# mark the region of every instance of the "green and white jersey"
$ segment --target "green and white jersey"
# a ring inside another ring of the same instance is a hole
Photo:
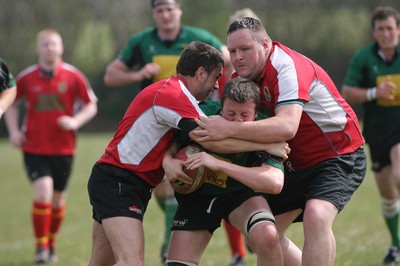
[[[264,152],[244,152],[232,154],[223,154],[208,152],[210,154],[219,159],[227,161],[234,164],[247,167],[258,166],[265,164],[273,166],[282,170],[283,172],[283,166],[281,161]],[[194,192],[205,195],[222,195],[243,189],[246,186],[222,172],[213,172],[206,180],[204,184],[201,188]],[[221,106],[220,101],[204,101],[199,104],[200,107],[206,115],[218,115],[221,110]],[[263,114],[258,114],[258,119],[267,118]]]
[[[15,87],[16,85],[15,79],[11,72],[9,70],[6,63],[5,62],[1,57],[0,60],[0,93],[4,90],[9,89],[7,88]]]
[[[125,47],[121,51],[119,57],[129,68],[140,68],[149,63],[156,63],[160,65],[161,71],[153,80],[146,80],[142,82],[141,87],[143,88],[152,83],[174,75],[176,74],[176,65],[179,59],[181,53],[186,46],[193,41],[202,41],[220,50],[223,44],[216,36],[205,30],[199,28],[187,26],[182,26],[181,31],[176,39],[172,41],[161,40],[158,35],[156,28],[152,27],[144,30],[132,36]]]
[[[380,143],[392,138],[393,134],[400,135],[400,54],[400,44],[397,48],[397,52],[392,62],[385,61],[379,52],[377,43],[373,43],[362,48],[355,53],[351,59],[344,84],[350,86],[354,86],[368,89],[376,86],[389,76],[391,80],[397,84],[397,92],[393,101],[389,101],[375,100],[363,103],[364,113],[364,137],[368,143]]]

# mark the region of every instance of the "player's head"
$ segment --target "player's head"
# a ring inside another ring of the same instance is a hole
[[[391,7],[387,6],[378,6],[374,11],[372,15],[371,22],[373,35],[378,44],[381,49],[396,49],[399,42],[400,26],[400,16],[399,12],[395,9]]]
[[[40,31],[37,35],[37,53],[39,57],[39,61],[51,63],[60,60],[62,56],[63,52],[63,44],[61,34],[56,30],[52,28],[47,28]]]
[[[182,11],[180,7],[180,0],[151,0],[151,4],[153,12],[153,16],[156,26],[159,31],[165,32],[176,31],[181,25],[181,21]]]
[[[259,108],[261,104],[260,101],[260,95],[259,88],[256,83],[248,79],[237,77],[227,82],[224,88],[221,98],[222,111],[221,112],[222,117],[230,121],[251,121],[255,120]]]
[[[227,34],[227,47],[230,54],[231,61],[234,68],[239,75],[239,76],[253,80],[257,80],[263,69],[271,48],[272,46],[272,42],[261,22],[255,18],[247,17],[243,17],[235,20],[229,27]]]
[[[217,84],[216,83],[221,75],[224,64],[224,61],[221,52],[212,46],[200,41],[193,41],[182,51],[176,67],[176,74],[187,77],[190,80],[188,88],[193,95],[198,100],[204,100],[213,90],[217,88]]]

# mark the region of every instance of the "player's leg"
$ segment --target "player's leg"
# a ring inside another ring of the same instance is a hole
[[[312,199],[307,202],[303,217],[304,239],[303,256],[302,265],[328,266],[333,265],[336,253],[336,247],[335,238],[332,229],[333,222],[338,212],[337,208],[331,203],[324,200]]]
[[[40,263],[47,262],[49,258],[49,233],[51,221],[51,199],[53,191],[53,179],[49,176],[43,176],[39,178],[34,180],[32,184],[33,192],[33,208],[32,213],[33,229],[36,240],[36,249],[35,262]]]
[[[231,251],[231,255],[232,257],[231,262],[228,266],[244,265],[245,261],[246,254],[245,245],[242,233],[237,229],[233,226],[224,220],[223,219],[223,224]]]
[[[71,173],[73,160],[73,156],[53,156],[48,158],[52,170],[53,184],[52,209],[52,215],[50,227],[49,238],[49,248],[50,256],[49,258],[52,263],[58,261],[58,258],[56,254],[56,238],[58,233],[60,229],[65,216],[66,203],[66,199],[67,195],[66,190],[69,178]]]
[[[93,221],[92,236],[92,248],[90,260],[87,266],[106,266],[115,264],[115,257],[110,244],[104,231],[102,224],[96,221]]]
[[[165,228],[164,239],[163,244],[161,248],[161,258],[164,262],[166,257],[171,236],[171,229],[173,220],[178,204],[174,196],[174,191],[169,183],[167,178],[164,178],[162,182],[156,187],[153,192],[158,204],[165,215],[164,220]]]
[[[384,258],[384,263],[387,264],[394,262],[398,262],[400,259],[399,250],[400,252],[400,238],[399,234],[400,206],[399,195],[400,177],[400,166],[398,165],[400,161],[400,145],[396,144],[389,153],[386,148],[371,146],[370,148],[373,165],[373,168],[376,184],[381,197],[381,211],[385,221],[391,240],[390,246]]]
[[[200,261],[202,255],[210,240],[212,235],[208,230],[185,231],[180,230],[176,230],[172,232],[167,261],[167,266],[178,265],[198,265]],[[178,262],[183,264],[173,264]]]
[[[280,242],[283,255],[284,259],[284,265],[297,266],[302,266],[302,251],[289,239],[284,235],[287,229],[297,217],[301,214],[302,210],[301,209],[297,209],[292,211],[288,212],[275,216],[276,224],[280,237]]]
[[[351,154],[341,155],[319,163],[302,171],[296,171],[297,175],[308,177],[308,182],[307,189],[303,195],[307,200],[304,210],[303,221],[304,234],[303,265],[317,265],[321,266],[328,265],[333,265],[336,253],[336,243],[332,228],[333,221],[340,210],[344,208],[345,204],[349,202],[354,192],[360,185],[365,177],[366,169],[366,156],[362,148]]]
[[[249,246],[257,255],[257,266],[266,265],[283,265],[283,258],[279,240],[279,234],[275,224],[275,220],[264,198],[260,196],[256,196],[248,199],[230,213],[229,218],[230,223],[246,234],[247,236]]]

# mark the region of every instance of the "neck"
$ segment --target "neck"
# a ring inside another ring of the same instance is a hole
[[[175,40],[179,34],[180,33],[180,29],[178,26],[178,28],[171,30],[159,30],[158,28],[157,33],[158,35],[161,40]]]
[[[39,61],[38,65],[39,63],[40,68],[46,71],[51,71],[55,69],[60,62],[61,60],[48,61],[44,60],[39,60]]]

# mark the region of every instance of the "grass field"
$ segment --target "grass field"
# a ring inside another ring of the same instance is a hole
[[[23,168],[21,155],[19,150],[13,148],[6,139],[0,139],[0,266],[21,266],[32,265],[34,244],[32,233],[30,213],[31,209],[31,189]],[[389,243],[389,238],[380,214],[380,208],[379,199],[372,174],[368,172],[366,179],[354,196],[350,203],[337,218],[334,227],[337,244],[336,266],[371,266],[380,265]],[[101,134],[81,134],[79,139],[73,174],[70,181],[68,198],[67,215],[58,238],[59,266],[81,266],[86,264],[90,255],[91,243],[91,212],[86,189],[87,179],[93,164],[100,156],[112,135],[103,133]],[[159,258],[159,249],[162,243],[163,229],[163,217],[154,200],[151,200],[144,222],[146,237],[146,265],[152,266],[161,265]],[[217,230],[201,261],[200,265],[217,266],[226,266],[230,258],[229,250],[223,230]],[[294,242],[301,246],[303,241],[301,224],[295,224],[290,227],[288,235]],[[247,265],[255,265],[255,256],[250,254]]]

